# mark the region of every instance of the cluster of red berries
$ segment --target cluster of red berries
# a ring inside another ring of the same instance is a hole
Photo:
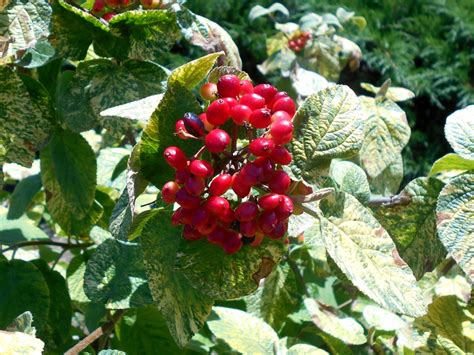
[[[104,20],[108,21],[116,15],[117,13],[128,9],[132,6],[141,4],[143,8],[148,9],[157,9],[161,8],[165,5],[163,0],[104,0],[95,0],[92,9],[92,13],[101,15]]]
[[[303,33],[299,33],[296,37],[291,38],[288,42],[288,46],[291,50],[295,52],[299,52],[304,49],[308,40],[312,37],[310,32],[301,32]]]
[[[199,91],[203,99],[210,102],[204,114],[187,113],[176,122],[176,135],[183,139],[200,139],[205,145],[191,158],[187,158],[181,149],[173,146],[165,149],[164,158],[169,165],[176,170],[175,179],[166,183],[160,192],[165,203],[177,203],[180,207],[173,213],[172,220],[173,225],[184,225],[183,236],[188,240],[207,238],[208,242],[220,245],[227,254],[236,253],[245,243],[257,247],[266,236],[272,239],[280,239],[286,234],[289,216],[295,211],[292,199],[286,195],[292,182],[288,174],[280,167],[290,164],[293,158],[284,145],[290,142],[293,132],[293,117],[296,111],[295,102],[284,92],[279,92],[273,85],[263,84],[255,86],[248,80],[241,80],[235,75],[222,75],[216,83],[205,83]],[[244,145],[238,139],[239,134],[244,132],[249,141],[249,145]],[[207,149],[209,160],[201,158]],[[232,131],[232,139],[226,130]]]

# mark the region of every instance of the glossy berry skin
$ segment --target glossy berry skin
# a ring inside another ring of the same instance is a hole
[[[273,86],[269,84],[260,84],[254,87],[254,93],[259,95],[262,96],[267,104],[270,103],[273,98],[277,93],[277,89]]]
[[[232,181],[232,177],[230,174],[224,173],[215,177],[213,181],[212,181],[210,185],[209,190],[210,195],[219,196],[223,194],[230,188]]]
[[[270,158],[273,163],[282,165],[286,165],[290,164],[292,160],[292,156],[290,152],[284,147],[280,146],[276,146],[272,151],[270,155]]]
[[[280,99],[283,98],[289,97],[289,96],[286,92],[282,91],[280,91],[273,97],[271,101],[268,105],[268,107],[272,109],[273,112],[277,112],[278,111],[273,108],[274,103]]]
[[[264,138],[258,138],[254,140],[249,144],[249,149],[250,153],[256,156],[266,156],[270,155],[275,146],[275,144],[272,139]]]
[[[240,126],[244,124],[244,122],[248,122],[248,120],[252,112],[252,110],[247,106],[238,104],[231,109],[230,114],[231,117],[234,123]]]
[[[261,168],[261,174],[259,178],[260,183],[266,183],[270,180],[274,173],[274,165],[271,160],[265,157],[260,157],[256,159],[255,159],[253,163]]]
[[[247,201],[242,203],[236,208],[235,213],[235,217],[238,221],[242,222],[246,222],[254,220],[257,216],[259,212],[259,209],[256,203],[249,201]]]
[[[229,97],[236,98],[240,93],[240,79],[235,75],[231,74],[227,74],[220,77],[217,83],[217,87],[218,93],[221,98],[225,97]]]
[[[278,219],[281,220],[287,219],[294,211],[294,204],[291,198],[285,195],[281,195],[281,199],[280,202],[276,208],[275,211],[276,214]]]
[[[181,169],[176,171],[175,176],[175,181],[179,184],[184,184],[190,175],[190,173],[188,169],[186,167],[185,169]]]
[[[171,219],[171,222],[173,226],[177,226],[177,225],[181,224],[181,219],[182,209],[181,207],[179,208],[173,212]]]
[[[168,204],[172,203],[174,202],[176,198],[176,194],[180,187],[179,186],[175,181],[168,181],[163,187],[161,192],[163,201]]]
[[[204,124],[200,118],[195,114],[190,112],[188,112],[184,114],[183,119],[182,119],[185,126],[187,132],[196,137],[200,137],[205,135],[205,129]]]
[[[204,160],[200,160],[196,159],[191,162],[189,166],[189,172],[198,177],[205,178],[209,177],[213,175],[213,169],[209,162],[208,162]]]
[[[278,139],[288,135],[292,134],[294,128],[293,123],[289,120],[284,119],[280,119],[280,120],[273,122],[270,127],[270,134]]]
[[[258,226],[261,231],[266,234],[266,235],[271,234],[275,227],[278,223],[278,220],[275,212],[270,210],[265,210],[267,211],[262,212],[258,220]]]
[[[292,117],[285,111],[277,111],[272,114],[272,122],[273,122],[284,119],[285,120],[292,120]]]
[[[183,235],[184,239],[191,241],[193,241],[198,240],[203,238],[203,236],[199,234],[199,232],[190,225],[185,225],[184,229],[183,230]]]
[[[187,159],[184,153],[180,148],[173,146],[166,148],[164,152],[164,156],[167,163],[172,167],[177,170],[181,169],[185,169],[187,166]]]
[[[192,219],[195,214],[197,210],[198,209],[189,209],[181,207],[180,210],[181,210],[180,217],[180,223],[183,224],[190,224],[192,223]]]
[[[242,246],[242,240],[238,236],[234,236],[234,233],[231,233],[229,238],[225,240],[225,241],[222,245],[223,251],[227,254],[233,254],[240,250]]]
[[[220,129],[214,129],[206,135],[205,140],[205,144],[207,149],[212,153],[220,153],[224,151],[230,143],[230,138],[229,134],[225,131]]]
[[[256,185],[259,181],[259,179],[262,173],[262,168],[252,163],[247,163],[249,164],[244,165],[239,174],[242,181],[245,185],[252,186]]]
[[[198,228],[205,224],[211,217],[211,215],[209,211],[205,209],[201,208],[197,210],[196,210],[191,220],[191,225],[195,227],[196,228]]]
[[[198,116],[200,118],[204,125],[205,130],[208,132],[210,132],[213,128],[214,130],[214,125],[210,124],[207,119],[207,115],[204,113],[203,113]]]
[[[265,107],[265,99],[259,95],[254,93],[249,93],[251,94],[246,94],[240,98],[239,104],[247,106],[251,109],[253,110],[260,109]]]
[[[112,12],[108,12],[102,15],[102,19],[103,19],[108,22],[109,21],[114,17],[116,16],[116,13]]]
[[[291,182],[291,180],[287,173],[282,170],[277,170],[273,175],[269,182],[268,181],[268,186],[272,192],[279,194],[285,194],[288,190],[290,186]]]
[[[253,93],[254,88],[252,82],[249,80],[241,80],[240,85],[240,93],[238,93],[242,96],[246,94]]]
[[[205,208],[209,210],[212,213],[218,216],[224,214],[226,210],[230,209],[230,205],[227,199],[224,198],[219,196],[210,196],[205,205]]]
[[[96,0],[93,5],[92,10],[93,13],[97,13],[100,12],[104,9],[105,5],[105,1],[103,0]]]
[[[207,237],[208,241],[213,244],[222,245],[227,238],[228,234],[227,230],[223,227],[217,226]]]
[[[235,98],[227,97],[222,99],[228,104],[229,108],[230,109],[231,109],[237,105],[238,103],[238,102]]]
[[[283,145],[288,143],[292,140],[293,136],[293,135],[291,132],[290,134],[280,137],[271,137],[275,144],[279,145]]]
[[[286,233],[288,227],[286,222],[280,222],[276,224],[275,224],[272,230],[267,233],[270,239],[279,239],[283,237]]]
[[[121,0],[105,0],[105,4],[110,8],[115,9],[113,8],[118,8],[121,4]]]
[[[255,235],[256,234],[258,225],[257,221],[256,219],[245,222],[241,222],[240,225],[240,231],[242,234],[243,235],[247,237],[251,237]]]
[[[263,109],[255,109],[249,117],[249,121],[252,125],[253,127],[263,129],[261,128],[265,128],[269,126],[271,122],[271,111],[265,108],[261,108]]]
[[[237,195],[238,197],[242,198],[247,197],[251,190],[251,186],[244,183],[240,173],[235,173],[232,178],[232,185],[231,185],[233,190]]]
[[[296,107],[294,101],[289,97],[283,97],[274,103],[272,108],[274,112],[279,111],[284,111],[288,113],[292,118],[296,112]]]
[[[205,180],[203,178],[195,176],[190,176],[186,181],[184,185],[184,187],[189,194],[193,196],[197,196],[201,195],[204,191],[206,186]]]
[[[211,83],[209,82],[201,86],[200,91],[200,95],[203,99],[208,101],[217,98],[217,86],[215,83]]]
[[[258,203],[261,208],[265,210],[271,210],[276,209],[280,202],[280,195],[279,195],[275,193],[269,193],[264,195],[259,198]]]
[[[224,223],[229,224],[230,224],[236,220],[235,218],[235,214],[231,207],[227,209],[225,209],[223,213],[218,216],[219,220]]]
[[[184,140],[188,139],[187,133],[188,133],[184,124],[184,122],[181,118],[181,120],[178,120],[175,125],[175,132],[179,138]]]
[[[204,224],[200,225],[197,229],[199,233],[205,236],[209,235],[217,226],[216,221],[213,219],[208,219]]]
[[[209,106],[206,113],[207,119],[210,124],[217,126],[225,124],[230,116],[230,108],[227,102],[223,99],[219,99],[212,102]]]
[[[195,209],[199,207],[200,205],[200,198],[196,196],[193,196],[187,192],[185,188],[181,188],[176,194],[176,202],[182,207],[186,209]]]

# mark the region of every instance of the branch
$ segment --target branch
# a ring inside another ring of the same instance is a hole
[[[17,243],[10,246],[1,252],[5,252],[11,250],[15,250],[22,247],[29,246],[49,245],[53,246],[57,246],[61,247],[65,249],[84,248],[90,247],[91,246],[95,244],[93,243],[75,243],[77,244],[70,243],[66,243],[56,242],[49,240],[39,240],[35,241],[26,241]]]
[[[400,195],[396,195],[387,197],[380,197],[374,198],[369,201],[369,205],[373,207],[379,206],[386,207],[405,206],[411,203],[411,197],[409,196],[398,194]]]
[[[324,188],[322,189],[307,195],[293,195],[289,196],[293,201],[293,202],[301,204],[302,203],[307,203],[317,201],[323,199],[334,192],[334,188]]]
[[[114,326],[120,319],[124,314],[127,310],[118,310],[111,318],[111,320],[104,324],[100,327],[95,330],[82,340],[73,347],[66,352],[65,355],[77,355],[88,346],[104,334],[114,327]]]

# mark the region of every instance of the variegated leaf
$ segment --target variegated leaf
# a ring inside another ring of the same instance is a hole
[[[440,194],[436,210],[437,216],[437,227],[440,240],[450,254],[472,281],[474,280],[474,178],[474,174],[465,174],[451,180],[443,189]]]
[[[446,121],[445,132],[446,138],[455,152],[465,159],[474,160],[474,105],[470,105],[463,109],[459,110],[448,116]]]
[[[410,90],[400,87],[389,87],[384,96],[389,99],[395,102],[405,101],[414,98],[415,94]],[[361,87],[366,90],[374,94],[378,94],[381,88],[368,83],[361,83]]]
[[[339,186],[341,190],[350,194],[357,198],[362,204],[366,204],[370,198],[370,189],[366,174],[361,168],[352,162],[340,160],[333,160],[330,167],[330,176]]]
[[[373,194],[384,196],[388,196],[395,195],[399,191],[400,185],[403,179],[403,159],[401,154],[398,154],[395,160],[389,165],[378,175],[372,178],[368,176],[369,185]]]

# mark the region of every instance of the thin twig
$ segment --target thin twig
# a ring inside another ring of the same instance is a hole
[[[369,205],[373,207],[379,206],[386,207],[403,206],[407,205],[411,203],[411,197],[404,195],[399,195],[401,194],[387,197],[380,197],[374,198],[369,201]]]
[[[35,241],[26,241],[17,243],[12,245],[5,249],[3,249],[3,253],[4,252],[11,250],[15,250],[22,247],[31,246],[48,245],[61,247],[65,249],[84,248],[90,247],[91,246],[95,244],[93,243],[79,243],[81,244],[55,242],[50,240],[39,240]]]
[[[295,276],[297,282],[300,287],[304,292],[307,297],[309,297],[310,296],[303,277],[300,270],[298,266],[294,261],[289,258],[287,260],[288,264],[293,272]]]
[[[104,324],[100,327],[95,330],[82,340],[73,347],[66,352],[65,355],[77,355],[88,346],[91,344],[104,334],[106,334],[109,330],[113,328],[115,324],[119,321],[126,311],[127,310],[118,310],[111,318],[108,322]]]
[[[51,270],[54,270],[55,267],[61,258],[68,249],[64,248],[59,254],[55,261],[54,262],[51,267]]]

